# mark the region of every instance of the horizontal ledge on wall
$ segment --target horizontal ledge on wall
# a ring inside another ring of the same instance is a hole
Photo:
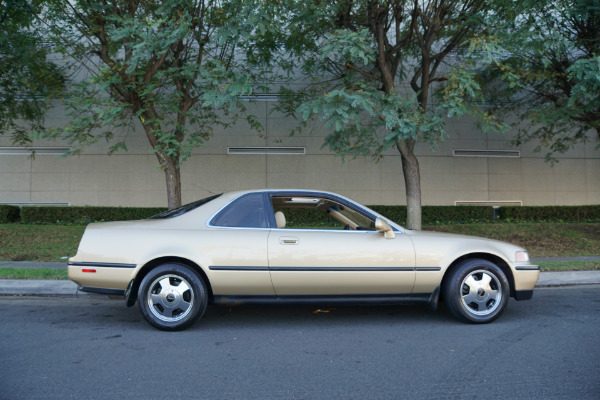
[[[306,147],[227,147],[227,154],[245,154],[262,155],[266,154],[285,155],[302,155],[306,154]]]
[[[33,154],[37,155],[54,154],[63,154],[71,150],[69,147],[19,147],[15,146],[13,147],[0,147],[0,155],[29,155]]]
[[[274,94],[256,94],[254,95],[249,95],[239,96],[240,101],[241,100],[252,101],[277,101],[279,100],[279,96]]]
[[[519,150],[487,150],[465,149],[454,149],[452,154],[456,157],[495,157],[518,158],[522,156]]]
[[[475,206],[479,205],[484,206],[522,206],[523,202],[520,200],[504,200],[492,201],[494,200],[486,201],[475,201],[463,200],[461,201],[455,201],[454,204],[456,206]]]
[[[42,207],[53,206],[58,207],[71,206],[70,202],[0,202],[0,205],[9,205],[21,207],[26,206]]]

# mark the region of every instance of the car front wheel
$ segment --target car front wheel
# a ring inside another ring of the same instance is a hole
[[[479,259],[469,259],[459,263],[445,282],[443,288],[444,300],[448,309],[453,316],[462,321],[474,323],[490,323],[499,317],[505,309],[509,298],[509,284],[505,274],[497,265],[487,260]]]
[[[142,314],[147,321],[156,328],[169,331],[182,330],[194,324],[205,312],[208,301],[207,290],[204,281],[190,268],[182,264],[170,263],[161,265],[148,273],[141,282],[138,293],[139,307]]]

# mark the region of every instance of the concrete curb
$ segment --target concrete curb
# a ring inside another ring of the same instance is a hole
[[[52,297],[69,297],[73,298],[86,297],[106,297],[108,296],[89,293],[79,291],[77,284],[69,280],[30,280],[8,279],[0,279],[0,296],[29,296]]]
[[[542,272],[535,288],[548,287],[566,286],[581,285],[600,284],[600,271],[566,271],[562,272]]]

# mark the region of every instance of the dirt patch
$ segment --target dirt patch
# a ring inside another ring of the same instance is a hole
[[[12,257],[11,256],[11,261],[27,261],[36,260],[37,258],[37,256],[36,255],[26,254],[19,254]]]

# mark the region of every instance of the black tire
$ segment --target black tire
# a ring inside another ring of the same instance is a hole
[[[206,312],[208,297],[205,281],[190,268],[182,264],[168,263],[159,266],[150,271],[141,282],[138,293],[138,301],[140,310],[145,319],[153,326],[161,330],[170,331],[183,330],[194,324]]]
[[[462,261],[453,269],[443,285],[443,297],[447,307],[451,314],[460,321],[475,323],[489,323],[498,318],[504,311],[507,305],[510,294],[509,283],[503,271],[495,264],[487,260],[479,259],[468,259]]]

